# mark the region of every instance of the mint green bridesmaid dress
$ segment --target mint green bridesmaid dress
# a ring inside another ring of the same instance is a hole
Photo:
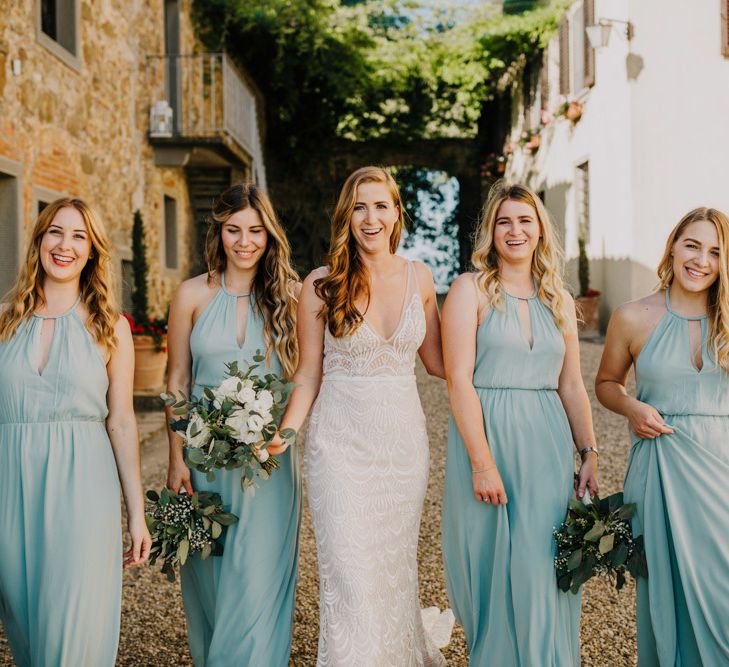
[[[636,361],[637,398],[658,410],[675,433],[642,440],[631,431],[633,442],[623,493],[627,501],[638,503],[633,523],[634,533],[644,535],[649,574],[647,579],[638,579],[637,589],[638,666],[684,667],[729,665],[729,377],[713,360],[707,349],[707,317],[684,317],[671,310],[669,294],[666,289],[666,312],[646,342]],[[692,363],[689,338],[689,323],[693,319],[701,322],[703,366],[699,372]]]
[[[120,490],[114,456],[105,427],[108,380],[105,363],[98,348],[76,311],[77,305],[56,319],[46,368],[39,373],[39,338],[44,317],[36,316],[20,326],[12,339],[0,344],[0,614],[18,667],[112,667],[116,657],[120,623],[122,556]]]
[[[278,458],[281,465],[268,480],[259,482],[254,496],[240,489],[241,470],[216,470],[214,482],[207,482],[205,474],[192,470],[192,489],[219,492],[227,510],[239,516],[239,521],[226,530],[223,556],[201,560],[193,557],[181,569],[181,581],[190,650],[196,667],[228,667],[233,665],[263,667],[286,667],[290,655],[298,556],[298,541],[301,512],[301,477],[296,447],[292,446]],[[193,393],[198,395],[204,387],[215,387],[224,379],[225,363],[251,361],[257,350],[265,351],[262,319],[250,296],[244,343],[240,347],[236,341],[237,321],[237,296],[226,289],[222,274],[222,287],[194,324],[190,340],[192,360]],[[281,374],[281,367],[278,358],[272,354],[270,371]]]
[[[550,310],[534,296],[527,299],[533,340],[531,349],[521,327],[517,299],[501,290],[506,305],[503,310],[491,309],[477,331],[473,383],[480,399],[486,436],[508,496],[508,504],[496,507],[477,501],[473,495],[472,473],[468,452],[452,416],[450,421],[442,522],[442,535],[447,588],[454,614],[465,629],[471,667],[571,667],[580,663],[579,640],[580,596],[562,592],[557,588],[553,560],[556,550],[552,532],[563,520],[573,491],[574,445],[567,417],[557,391],[565,350],[563,334],[557,328]]]

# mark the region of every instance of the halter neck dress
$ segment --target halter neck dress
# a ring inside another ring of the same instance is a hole
[[[230,665],[249,665],[259,667],[285,667],[288,663],[291,646],[301,510],[301,478],[296,445],[278,457],[281,466],[265,481],[259,481],[255,494],[241,491],[241,470],[216,470],[214,482],[207,482],[205,474],[192,470],[192,489],[219,492],[227,510],[238,516],[239,521],[226,529],[223,555],[202,560],[193,556],[180,570],[190,649],[195,667],[226,667]],[[225,276],[221,273],[221,288],[196,321],[190,337],[192,359],[193,395],[199,395],[205,387],[215,388],[225,378],[225,364],[233,361],[253,363],[252,358],[258,350],[265,352],[263,320],[250,294],[245,336],[242,346],[237,343],[237,301],[242,297],[231,292],[225,287]],[[272,354],[268,371],[281,374],[281,366],[276,354]]]
[[[625,483],[625,501],[638,503],[633,523],[634,533],[644,535],[649,577],[637,581],[638,662],[640,666],[659,666],[729,665],[729,376],[715,362],[707,347],[708,322],[706,317],[684,317],[673,311],[666,289],[666,312],[647,340],[636,361],[637,398],[658,410],[675,433],[642,440],[631,431],[633,442]],[[692,319],[701,323],[703,366],[700,371],[693,366],[690,349],[689,323]]]
[[[481,403],[486,437],[506,490],[508,504],[494,507],[474,498],[470,459],[454,419],[450,417],[442,523],[442,536],[447,589],[456,616],[464,628],[472,667],[491,665],[502,667],[570,667],[580,663],[579,634],[580,596],[561,592],[557,587],[553,561],[556,551],[552,530],[563,521],[573,490],[574,446],[568,420],[557,390],[565,352],[564,337],[556,325],[551,311],[535,295],[527,299],[533,343],[531,348],[521,327],[518,300],[501,289],[503,309],[491,308],[477,330],[473,383]]]
[[[17,666],[71,667],[91,665],[109,667],[115,664],[120,624],[122,557],[120,489],[115,461],[106,429],[108,376],[104,359],[77,312],[78,300],[68,312],[53,318],[36,315],[19,326],[13,338],[0,344],[0,559],[0,613]],[[39,342],[44,319],[55,319],[53,336],[46,365],[39,373]]]

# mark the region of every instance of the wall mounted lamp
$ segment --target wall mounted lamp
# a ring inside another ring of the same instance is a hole
[[[630,21],[626,21],[614,19],[601,18],[596,24],[585,28],[591,48],[599,49],[608,46],[611,32],[615,29],[619,34],[623,34],[624,38],[628,41],[632,40],[634,33],[634,26]],[[622,31],[617,28],[616,24],[620,24],[626,27]]]

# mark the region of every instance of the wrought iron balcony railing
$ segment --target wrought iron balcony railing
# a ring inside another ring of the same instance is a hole
[[[202,53],[187,55],[148,55],[147,64],[148,80],[151,97],[150,124],[150,137],[171,137],[189,139],[220,137],[225,132],[257,161],[261,157],[256,108],[256,97],[229,57],[223,53]]]

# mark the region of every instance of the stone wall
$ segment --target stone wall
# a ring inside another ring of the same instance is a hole
[[[55,195],[72,195],[86,200],[99,213],[112,239],[115,250],[117,277],[121,278],[122,260],[131,260],[131,229],[134,209],[142,211],[147,235],[151,316],[162,314],[178,281],[187,276],[188,247],[192,217],[183,167],[155,167],[154,152],[147,139],[150,94],[146,67],[147,55],[164,53],[164,3],[139,0],[78,0],[77,64],[73,65],[54,53],[37,27],[39,0],[26,0],[21,3],[4,3],[0,25],[0,172],[15,169],[19,192],[19,222],[3,218],[0,225],[20,225],[20,242],[26,239],[37,214],[38,200],[47,201]],[[163,266],[164,194],[177,199],[178,269],[170,271]],[[197,50],[190,18],[191,0],[180,0],[180,52],[187,53]]]

